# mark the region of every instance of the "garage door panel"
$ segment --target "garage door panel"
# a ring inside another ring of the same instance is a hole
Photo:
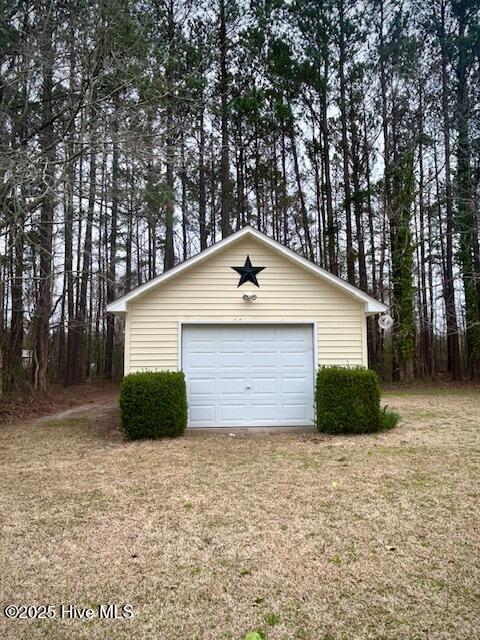
[[[260,395],[276,395],[278,392],[278,377],[270,377],[260,376],[253,374],[250,377],[251,395],[254,397]]]
[[[220,406],[220,417],[221,423],[234,425],[237,424],[245,424],[247,416],[246,413],[246,408],[245,404],[224,404]]]
[[[240,369],[244,370],[246,366],[246,355],[244,351],[237,351],[239,352],[231,351],[222,351],[219,355],[218,365],[220,369],[236,369],[237,371]]]
[[[186,363],[188,368],[193,369],[195,368],[200,369],[215,368],[215,352],[199,352],[195,351],[188,354],[187,361]]]
[[[189,393],[194,396],[198,396],[202,397],[215,395],[215,378],[195,378],[188,381]]]
[[[246,338],[244,332],[240,332],[241,335],[239,336],[235,339],[231,337],[225,336],[225,338],[223,339],[221,344],[225,347],[229,347],[242,349],[245,343]]]
[[[266,325],[187,325],[183,327],[182,342],[182,367],[186,374],[189,409],[189,427],[311,425],[313,421],[313,334],[311,325]]]
[[[304,397],[308,395],[308,391],[310,384],[310,380],[306,376],[292,377],[291,376],[287,377],[282,376],[279,381],[280,387],[280,391],[282,395],[300,395]]]
[[[307,420],[307,407],[304,402],[300,404],[284,404],[282,407],[282,420],[288,422],[292,424],[298,422],[302,422]]]
[[[219,393],[223,395],[237,395],[244,396],[247,384],[246,378],[241,378],[235,377],[229,378],[223,377],[219,379]]]
[[[210,426],[215,420],[215,409],[214,405],[208,405],[194,404],[191,406],[189,406],[189,419],[191,423],[197,426]]]
[[[279,330],[282,343],[290,343],[303,344],[309,347],[309,342],[308,338],[305,334],[305,327],[298,327],[290,326],[287,328],[280,328]]]
[[[273,335],[268,337],[264,336],[260,336],[256,337],[254,333],[249,336],[249,342],[257,349],[262,349],[266,348],[267,349],[272,348],[276,349],[278,345],[278,335]]]
[[[249,415],[251,424],[257,424],[261,422],[271,423],[278,421],[279,416],[278,405],[270,403],[263,403],[253,402],[249,407]]]
[[[217,336],[217,345],[219,340],[222,342],[228,342],[232,343],[241,344],[245,342],[246,336],[246,328],[239,326],[234,327],[228,326],[221,326],[214,329]]]
[[[212,339],[212,337],[208,337],[203,337],[196,338],[191,341],[191,345],[198,350],[207,350],[214,351],[217,345],[216,340]]]
[[[307,363],[311,356],[312,355],[305,351],[290,350],[292,351],[283,351],[279,354],[280,366],[284,369],[305,369]]]
[[[258,369],[262,369],[275,368],[278,366],[278,352],[273,350],[269,351],[256,351],[250,353],[250,363],[252,370]]]

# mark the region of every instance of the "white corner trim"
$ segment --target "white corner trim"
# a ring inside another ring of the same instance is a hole
[[[315,319],[312,323],[313,339],[313,354],[314,376],[314,390],[315,388],[315,381],[317,373],[319,366],[318,340],[317,322]]]
[[[177,339],[178,350],[177,357],[177,370],[182,372],[182,368],[183,364],[182,362],[183,344],[183,327],[184,321],[178,321],[177,326],[177,332],[178,330]]]
[[[118,314],[126,313],[128,302],[143,295],[151,289],[175,277],[181,273],[206,260],[213,254],[240,240],[246,236],[251,236],[284,256],[289,260],[299,265],[327,281],[334,286],[342,290],[354,298],[365,303],[365,313],[370,314],[375,314],[387,311],[387,307],[364,292],[304,258],[262,233],[247,226],[215,244],[193,257],[131,291],[122,297],[106,306],[107,312]]]

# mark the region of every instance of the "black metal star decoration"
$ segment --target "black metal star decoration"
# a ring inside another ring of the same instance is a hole
[[[259,288],[259,286],[256,275],[267,267],[253,267],[253,266],[248,255],[247,256],[244,266],[238,267],[230,267],[241,275],[237,288],[247,282],[250,282]]]

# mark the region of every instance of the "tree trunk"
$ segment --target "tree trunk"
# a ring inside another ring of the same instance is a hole
[[[78,343],[75,307],[73,265],[73,228],[74,206],[73,200],[74,194],[75,171],[73,134],[66,143],[67,161],[68,162],[65,173],[65,194],[64,204],[65,218],[64,222],[65,240],[64,267],[66,289],[67,327],[67,340],[65,374],[65,384],[72,384],[77,375],[78,367],[76,360],[76,343]],[[70,93],[72,117],[75,109],[73,98],[76,89],[75,76],[75,52],[73,38],[70,42],[70,84],[69,89]]]
[[[327,224],[326,234],[327,238],[328,270],[335,275],[338,275],[338,268],[335,251],[336,237],[336,225],[334,219],[332,196],[332,191],[330,161],[330,146],[328,121],[327,89],[325,85],[320,93],[321,116],[322,146],[323,155],[324,179],[325,200]],[[327,78],[329,70],[327,59],[325,62],[324,77]]]
[[[442,102],[443,133],[445,164],[446,231],[445,236],[445,260],[443,278],[446,320],[447,344],[447,366],[453,380],[461,379],[462,375],[454,284],[453,267],[453,245],[454,225],[453,196],[451,174],[451,153],[448,85],[449,81],[447,65],[448,59],[448,50],[445,29],[445,2],[442,0],[441,9],[440,39],[441,49]]]
[[[51,8],[45,7],[45,21],[41,36],[40,48],[42,63],[42,86],[41,93],[42,97],[43,123],[40,135],[40,144],[44,168],[42,189],[45,193],[41,206],[40,221],[38,228],[39,278],[36,308],[33,323],[34,330],[33,355],[34,360],[33,377],[33,386],[42,391],[46,390],[48,382],[49,338],[49,325],[52,301],[52,236],[53,232],[55,199],[54,182],[55,137],[52,106],[53,94],[53,67],[54,57],[52,45],[53,30]]]
[[[7,351],[8,357],[7,368],[8,376],[5,387],[10,390],[18,390],[22,385],[24,374],[22,363],[22,352],[24,336],[23,283],[24,257],[24,211],[14,209],[13,214],[11,236],[13,265],[12,266],[11,297],[11,306],[10,340]]]
[[[220,80],[219,84],[221,99],[221,152],[220,173],[221,195],[221,228],[222,238],[227,237],[231,232],[230,219],[232,202],[230,176],[229,147],[229,135],[228,128],[229,124],[228,113],[228,105],[229,87],[227,61],[227,55],[226,14],[225,0],[219,0],[219,18],[220,22],[219,29],[220,65]]]
[[[355,284],[355,268],[352,241],[351,202],[350,174],[349,165],[350,157],[347,130],[347,117],[346,98],[345,75],[345,35],[344,12],[344,4],[343,0],[339,0],[338,4],[339,18],[339,68],[340,90],[340,105],[341,133],[341,140],[343,168],[344,203],[346,226],[346,246],[347,268],[347,278],[349,283]]]
[[[295,136],[293,120],[290,124],[290,136],[292,148],[292,152],[294,163],[294,167],[297,185],[298,194],[300,205],[301,221],[306,247],[308,259],[314,262],[315,257],[309,227],[309,223],[305,200],[302,188],[300,171]]]
[[[200,248],[202,251],[207,248],[207,236],[206,213],[207,202],[206,199],[206,181],[205,158],[205,139],[204,116],[204,108],[202,104],[199,116],[199,131],[200,135],[199,146],[199,204],[199,221],[200,243]]]
[[[182,253],[183,261],[186,261],[188,257],[188,219],[187,196],[187,176],[185,156],[185,144],[184,135],[182,131],[181,144],[181,167],[180,171],[181,193],[181,203],[182,225]]]
[[[106,303],[107,305],[115,299],[116,285],[117,236],[118,213],[119,199],[119,159],[118,136],[118,117],[119,101],[117,96],[115,103],[115,110],[113,122],[113,128],[112,143],[113,147],[112,158],[112,181],[111,222],[110,224],[109,243],[110,252],[108,258],[106,293]],[[115,319],[113,314],[108,313],[106,320],[105,367],[105,373],[107,378],[111,379],[113,375],[113,367],[115,336]]]
[[[458,20],[459,24],[458,45],[457,80],[457,127],[458,133],[457,156],[457,173],[456,177],[457,187],[457,208],[456,225],[459,238],[459,258],[462,270],[465,300],[465,315],[467,350],[467,360],[469,376],[474,379],[480,376],[480,320],[476,281],[475,267],[473,258],[475,221],[471,183],[469,122],[470,111],[468,89],[468,75],[469,53],[467,47],[466,23],[467,19],[465,3],[458,3]]]
[[[390,223],[393,296],[392,307],[394,317],[393,338],[394,367],[393,372],[393,378],[408,383],[413,379],[414,371],[415,338],[414,325],[413,250],[410,225],[414,188],[413,165],[413,151],[407,150],[396,150],[392,172],[392,205]]]
[[[350,98],[350,111],[349,109],[351,138],[352,142],[351,146],[352,166],[352,179],[354,190],[353,201],[355,220],[358,257],[359,285],[360,289],[366,292],[368,288],[363,228],[362,218],[363,208],[363,195],[360,184],[360,147],[358,137],[358,130],[355,115],[355,109],[353,95]]]
[[[171,269],[174,265],[175,261],[174,242],[174,221],[175,199],[174,174],[173,163],[174,165],[174,148],[175,144],[174,131],[174,106],[172,93],[174,89],[173,65],[175,34],[174,11],[173,0],[168,0],[168,26],[167,30],[168,40],[168,50],[165,74],[167,88],[166,125],[167,130],[166,135],[166,146],[165,153],[166,175],[167,199],[165,206],[165,241],[164,264],[164,271]]]
[[[419,105],[418,112],[419,180],[418,184],[419,212],[419,223],[417,243],[418,251],[419,293],[420,343],[420,358],[424,376],[431,377],[433,371],[432,352],[432,329],[429,322],[427,295],[426,268],[425,237],[424,188],[424,164],[423,149],[424,121],[423,112],[424,108],[422,80],[420,77],[419,90]]]
[[[236,171],[237,203],[237,212],[236,229],[238,230],[244,226],[246,221],[245,200],[244,169],[244,149],[242,131],[242,124],[239,116],[237,123],[236,148]]]
[[[83,253],[83,257],[82,269],[80,279],[80,289],[78,302],[77,327],[78,329],[74,355],[73,359],[75,363],[75,375],[71,383],[76,383],[80,382],[88,371],[85,371],[85,363],[89,363],[89,352],[85,353],[85,342],[87,330],[86,324],[87,312],[87,296],[89,277],[91,277],[92,259],[92,231],[94,216],[96,192],[96,152],[92,149],[89,160],[90,164],[89,169],[89,188],[88,203]]]

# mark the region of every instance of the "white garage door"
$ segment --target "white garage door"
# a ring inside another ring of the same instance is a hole
[[[311,425],[313,421],[313,384],[314,380],[313,325],[185,325],[182,334],[182,368],[186,375],[190,427],[296,426]]]

